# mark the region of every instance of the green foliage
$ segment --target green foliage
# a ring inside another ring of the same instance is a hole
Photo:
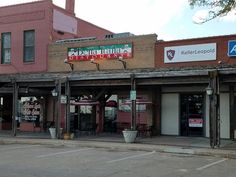
[[[226,15],[236,7],[236,0],[189,0],[189,3],[192,8],[197,7],[195,6],[201,7],[210,8],[209,12],[208,13],[208,18],[204,19],[201,23],[204,23],[213,19],[217,17],[224,16]]]

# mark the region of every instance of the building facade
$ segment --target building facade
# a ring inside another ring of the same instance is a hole
[[[65,9],[59,7],[54,5],[51,0],[43,0],[43,1],[0,7],[0,22],[1,44],[0,51],[1,55],[0,74],[7,79],[1,83],[1,114],[1,129],[12,129],[12,116],[17,117],[21,117],[19,110],[15,110],[14,103],[11,101],[14,97],[12,83],[16,81],[14,74],[33,73],[43,73],[48,71],[48,45],[57,40],[80,38],[91,36],[97,38],[101,38],[108,34],[112,34],[112,32],[102,28],[76,17],[74,11],[74,0],[67,0]],[[25,102],[26,97],[31,97],[29,93],[29,83],[21,83],[21,84],[25,91],[19,91],[19,95],[14,95],[18,97],[25,97],[24,99],[20,101],[21,105]],[[25,105],[25,112],[30,112],[29,109],[33,106]],[[38,98],[33,98],[33,102],[37,100],[38,103]],[[28,98],[28,102],[32,102],[30,98]],[[37,107],[38,107],[36,103],[31,103]],[[11,80],[10,84],[7,80]],[[37,111],[38,116],[39,118],[39,112]]]
[[[73,4],[67,4],[67,10],[56,7],[49,1],[32,2],[23,6],[52,7],[49,12],[41,13],[39,9],[34,13],[38,13],[37,17],[53,19],[53,24],[48,24],[50,20],[46,21],[32,19],[33,22],[39,23],[39,29],[29,26],[32,22],[24,22],[25,26],[20,30],[6,32],[14,27],[10,26],[1,32],[3,41],[1,48],[2,60],[0,80],[1,86],[1,129],[12,129],[15,134],[19,131],[47,131],[50,126],[55,126],[59,137],[60,127],[66,132],[84,133],[113,132],[119,133],[124,129],[135,126],[142,134],[210,137],[212,146],[218,146],[220,138],[231,139],[235,138],[236,121],[235,116],[235,77],[236,35],[221,36],[171,41],[159,41],[156,34],[136,36],[129,33],[115,34],[74,17],[73,10]],[[71,28],[66,28],[56,20],[65,18]],[[13,39],[13,34],[19,32],[23,35],[22,39]],[[14,55],[11,51],[17,46],[17,41],[21,41],[21,45]],[[46,39],[38,43],[32,46],[32,39],[39,39]],[[47,29],[41,29],[40,22],[50,25]],[[7,45],[12,36],[12,48]],[[24,57],[28,57],[29,63],[24,63]],[[31,61],[34,53],[36,61]],[[211,91],[207,95],[206,88]],[[37,37],[38,32],[43,36]],[[33,47],[35,53],[30,52]],[[84,28],[79,25],[79,23],[83,24]],[[74,33],[76,26],[78,31]],[[5,8],[16,8],[11,6]],[[132,112],[134,106],[136,111]]]

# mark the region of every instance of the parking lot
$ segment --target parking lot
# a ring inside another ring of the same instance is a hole
[[[153,151],[136,151],[98,148],[71,146],[29,145],[24,144],[10,144],[6,145],[0,145],[0,177],[17,177],[21,176],[28,177],[70,177],[74,176],[87,177],[104,177],[108,176],[121,177],[201,177],[235,177],[236,171],[236,160],[218,157],[200,156],[177,154],[161,153]]]

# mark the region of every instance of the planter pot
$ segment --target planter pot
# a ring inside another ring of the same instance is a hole
[[[135,141],[137,134],[138,131],[134,130],[124,130],[123,132],[122,130],[124,138],[126,143],[131,143],[135,142]]]
[[[56,128],[49,128],[49,131],[52,139],[56,139]]]
[[[69,133],[65,133],[64,136],[64,140],[69,140],[70,138],[70,134]]]

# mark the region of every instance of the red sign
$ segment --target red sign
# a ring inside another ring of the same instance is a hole
[[[103,58],[110,59],[114,58],[113,59],[121,57],[124,58],[131,58],[132,56],[132,44],[115,44],[113,45],[95,46],[86,47],[74,48],[68,48],[68,61],[79,61],[95,59],[101,59]]]
[[[203,127],[203,119],[195,118],[189,118],[189,127]]]

